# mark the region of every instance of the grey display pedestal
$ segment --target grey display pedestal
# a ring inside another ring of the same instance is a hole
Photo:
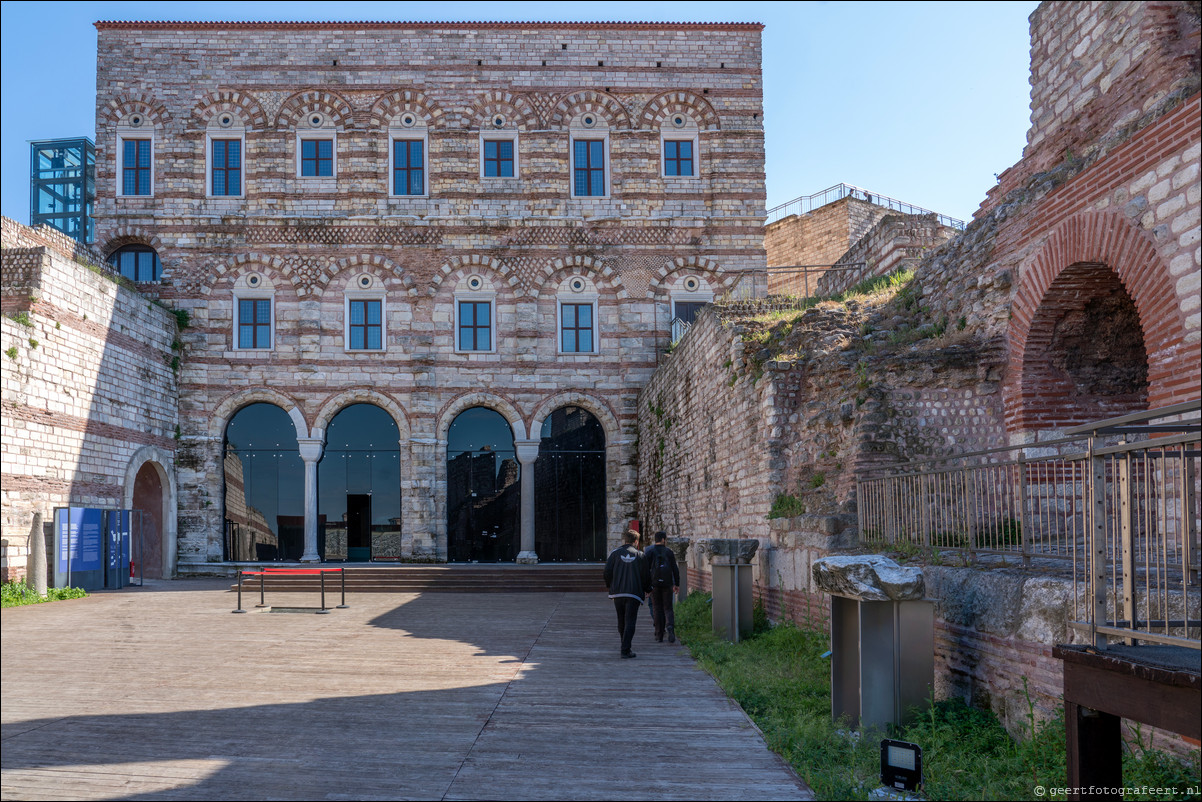
[[[715,634],[729,641],[738,642],[752,633],[753,617],[752,566],[747,564],[712,564],[713,593],[712,602],[712,625]]]
[[[837,721],[845,716],[852,727],[880,727],[903,723],[911,707],[924,708],[933,686],[933,637],[934,603],[928,600],[894,601],[868,601],[832,595],[831,625],[832,641],[832,718]]]

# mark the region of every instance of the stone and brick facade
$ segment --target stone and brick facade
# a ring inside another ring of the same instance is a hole
[[[55,507],[75,506],[143,509],[147,520],[146,553],[158,560],[146,573],[159,576],[173,566],[170,535],[175,512],[174,456],[176,451],[177,387],[173,366],[177,328],[176,316],[131,288],[121,286],[103,266],[99,256],[67,235],[45,226],[35,230],[3,217],[2,281],[3,307],[0,373],[3,395],[0,437],[3,442],[0,485],[4,547],[2,572],[5,580],[24,577],[32,517],[39,511],[48,525]]]
[[[606,429],[607,538],[614,543],[635,511],[635,400],[668,344],[672,299],[686,287],[713,298],[731,292],[746,271],[763,272],[763,114],[759,24],[171,23],[100,22],[98,28],[97,154],[97,245],[106,255],[131,242],[154,247],[163,265],[162,282],[142,289],[190,315],[180,373],[179,483],[193,489],[179,501],[179,564],[193,571],[223,560],[223,437],[231,417],[248,404],[265,401],[290,412],[306,465],[320,459],[325,427],[349,403],[370,403],[390,412],[401,434],[401,559],[447,559],[447,430],[458,413],[478,405],[498,410],[512,426],[519,462],[533,464],[543,419],[565,404],[585,407]],[[348,342],[347,299],[364,290],[383,303],[383,348],[355,351]],[[485,296],[495,315],[493,347],[477,353],[457,348],[457,300]],[[564,353],[559,335],[560,305],[586,298],[596,314],[594,353]],[[269,348],[240,349],[234,330],[239,298],[270,299],[272,334]],[[243,155],[240,195],[214,196],[213,140],[237,141]],[[602,142],[604,171],[601,195],[581,198],[574,180],[583,141]],[[420,193],[402,196],[390,179],[398,165],[395,141],[420,142]],[[129,141],[149,140],[153,153],[148,195],[124,184]],[[486,177],[483,143],[493,139],[514,142],[513,177]],[[691,142],[694,176],[667,175],[662,155],[666,139]],[[329,176],[305,176],[301,161],[312,138],[333,143]]]

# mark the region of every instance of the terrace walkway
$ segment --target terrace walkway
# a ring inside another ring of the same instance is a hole
[[[634,660],[620,660],[612,603],[593,593],[355,594],[348,598],[352,608],[325,615],[274,613],[234,614],[228,579],[162,581],[146,587],[3,611],[0,791],[4,799],[670,799],[813,799],[813,795],[766,745],[748,719],[678,645],[652,643],[649,616],[641,618]],[[315,606],[317,595],[276,593],[268,603]]]

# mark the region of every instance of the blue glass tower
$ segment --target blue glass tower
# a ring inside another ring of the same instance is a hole
[[[95,200],[95,146],[89,138],[82,137],[31,142],[31,175],[30,179],[31,199],[30,224],[34,227],[45,224],[57,229],[86,244],[94,240],[93,208]]]

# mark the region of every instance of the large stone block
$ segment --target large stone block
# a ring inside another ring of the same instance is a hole
[[[894,561],[881,555],[828,556],[813,563],[812,575],[819,590],[835,595],[866,601],[906,601],[923,599],[925,594],[925,586],[922,569],[900,566]]]

